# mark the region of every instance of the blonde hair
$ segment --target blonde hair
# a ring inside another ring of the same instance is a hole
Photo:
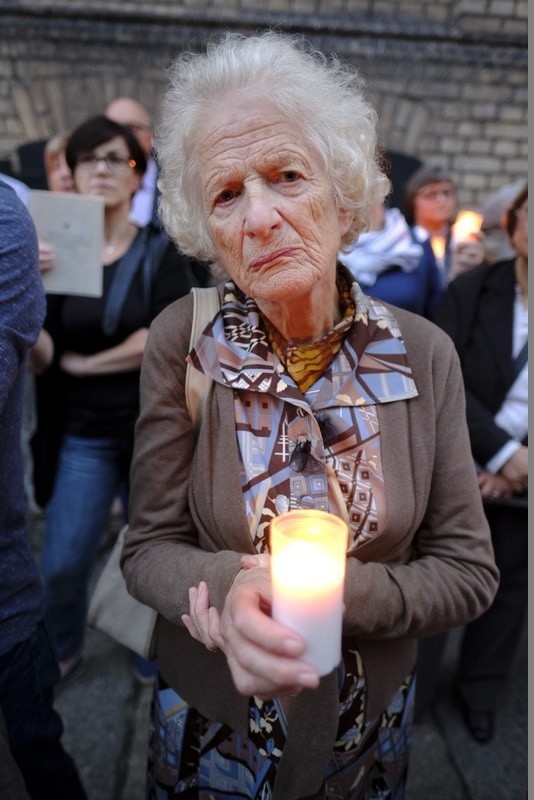
[[[69,133],[59,133],[52,136],[46,143],[44,149],[44,159],[45,169],[47,173],[54,167],[57,160],[60,155],[65,152],[67,142],[69,137]]]
[[[161,125],[157,129],[156,146],[161,172],[159,184],[161,190],[160,211],[165,228],[183,252],[202,260],[215,260],[215,250],[208,231],[198,180],[199,154],[196,139],[200,122],[210,117],[214,110],[247,88],[257,96],[264,96],[301,130],[303,137],[322,160],[332,183],[338,208],[352,213],[353,221],[342,242],[342,247],[348,248],[360,232],[367,227],[372,208],[383,201],[391,186],[380,167],[377,149],[376,113],[365,98],[363,81],[354,68],[344,65],[334,56],[328,58],[300,38],[270,31],[253,37],[229,32],[222,40],[209,44],[205,53],[184,53],[174,62],[169,74],[169,86],[163,100]]]

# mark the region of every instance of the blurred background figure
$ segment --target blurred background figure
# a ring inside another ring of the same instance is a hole
[[[153,149],[153,140],[154,132],[151,118],[146,108],[135,100],[127,97],[120,97],[110,102],[104,112],[107,117],[129,129],[137,139],[145,154],[147,166],[139,187],[132,200],[131,211],[131,219],[142,228],[150,222],[160,228],[159,219],[157,215],[157,180],[159,172]]]
[[[482,616],[467,625],[461,645],[456,685],[467,728],[475,740],[484,744],[493,738],[500,698],[514,659],[526,614],[528,570],[528,538],[527,534],[528,488],[528,188],[524,186],[505,215],[506,230],[516,254],[514,258],[480,266],[457,278],[450,283],[434,320],[453,338],[460,357],[466,389],[468,425],[473,456],[479,473],[478,480],[485,511],[490,526],[497,565],[500,571],[500,585],[492,605]],[[445,642],[444,636],[421,640],[417,669],[418,677],[417,716],[431,699],[437,668]]]
[[[455,184],[449,172],[440,167],[423,165],[411,175],[406,183],[401,204],[401,209],[408,223],[412,227],[417,242],[429,239],[445,283],[451,267],[451,227],[457,214],[457,193]]]
[[[387,208],[382,204],[375,207],[368,232],[360,234],[353,248],[348,252],[339,252],[338,259],[347,266],[365,293],[398,306],[430,318],[435,310],[442,293],[442,281],[429,240],[417,241],[399,208]]]
[[[454,226],[458,213],[458,202],[456,185],[450,173],[441,167],[425,165],[412,174],[405,186],[401,207],[407,221],[412,228],[417,242],[429,239],[442,277],[443,285],[460,273],[482,262],[484,255],[484,250],[477,229],[462,237],[454,236]]]
[[[43,618],[43,591],[28,539],[21,445],[21,419],[29,350],[37,339],[45,313],[45,297],[38,269],[37,235],[28,211],[12,189],[0,180],[0,391],[0,598],[0,753],[8,740],[11,753],[24,780],[27,793],[20,793],[20,777],[2,754],[0,761],[0,796],[7,799],[29,797],[35,800],[50,798],[82,800],[86,797],[74,763],[61,744],[63,724],[53,705],[53,689],[60,675],[53,648]]]
[[[154,132],[151,118],[145,107],[135,100],[127,97],[120,97],[109,103],[105,111],[106,116],[130,130],[137,139],[145,154],[147,166],[139,188],[133,195],[130,218],[133,222],[141,227],[150,224],[163,233],[158,211],[159,190],[157,184],[159,169],[153,147]],[[196,283],[200,286],[205,286],[217,282],[211,274],[207,263],[193,259],[189,262],[194,274]]]
[[[48,188],[50,191],[59,192],[70,192],[74,191],[74,187],[72,175],[67,163],[65,155],[65,150],[68,137],[68,133],[60,133],[51,137],[47,142],[45,146],[43,155]]]
[[[103,536],[108,529],[111,506],[121,487],[127,488],[134,427],[139,407],[139,371],[150,322],[168,303],[189,292],[192,285],[197,285],[188,259],[178,253],[165,234],[150,225],[140,229],[130,218],[131,197],[138,188],[147,161],[134,133],[103,115],[86,120],[71,133],[65,151],[77,193],[104,199],[104,237],[102,245],[103,297],[49,295],[44,335],[50,345],[51,364],[38,381],[38,429],[34,439],[36,500],[47,510],[42,562],[47,608],[63,679],[73,675],[81,668],[86,619],[87,585]]]
[[[524,185],[524,181],[520,180],[505,184],[486,196],[480,205],[478,210],[482,217],[481,231],[484,235],[485,261],[491,263],[514,258],[516,253],[506,228],[506,212]]]

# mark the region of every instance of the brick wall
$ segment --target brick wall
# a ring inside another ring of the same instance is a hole
[[[527,174],[527,0],[202,0],[158,0],[150,4],[137,0],[0,0],[0,158],[18,172],[18,146],[72,127],[88,115],[101,111],[112,97],[126,94],[137,98],[147,106],[157,120],[160,94],[165,82],[165,70],[182,48],[200,48],[207,37],[229,28],[247,31],[274,24],[285,30],[302,33],[321,49],[335,52],[356,65],[365,78],[380,120],[380,139],[383,146],[449,168],[457,181],[463,205],[475,205],[489,190]]]

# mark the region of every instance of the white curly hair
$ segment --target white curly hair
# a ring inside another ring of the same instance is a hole
[[[227,33],[221,40],[209,44],[205,53],[182,53],[169,70],[169,85],[163,100],[161,122],[158,127],[155,145],[160,168],[160,214],[166,230],[183,252],[198,259],[216,262],[216,252],[206,224],[206,214],[198,179],[200,158],[197,137],[200,124],[225,103],[231,103],[232,97],[246,89],[256,96],[264,96],[300,130],[305,141],[321,159],[331,179],[338,209],[352,212],[353,221],[340,246],[347,250],[361,232],[367,228],[372,208],[383,201],[390,188],[389,180],[382,171],[377,145],[377,120],[375,111],[365,97],[365,85],[357,71],[334,56],[328,57],[299,37],[269,31],[258,35]]]

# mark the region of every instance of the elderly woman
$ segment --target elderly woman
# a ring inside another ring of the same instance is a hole
[[[352,70],[280,34],[247,37],[231,34],[205,54],[181,56],[173,68],[159,139],[163,216],[166,227],[184,251],[215,263],[230,276],[219,288],[221,307],[199,336],[188,358],[212,380],[197,434],[187,411],[185,382],[193,304],[187,297],[165,310],[151,327],[142,367],[142,400],[131,475],[130,528],[123,553],[123,569],[131,594],[158,610],[157,644],[159,671],[147,797],[213,798],[402,797],[406,781],[417,636],[469,621],[488,606],[496,590],[497,573],[469,449],[461,375],[452,342],[427,320],[367,298],[336,260],[339,249],[352,243],[389,187],[376,162],[375,114],[364,99],[362,83]],[[338,512],[349,520],[342,658],[336,669],[322,678],[304,659],[304,640],[270,617],[269,522],[282,511],[310,507]]]

